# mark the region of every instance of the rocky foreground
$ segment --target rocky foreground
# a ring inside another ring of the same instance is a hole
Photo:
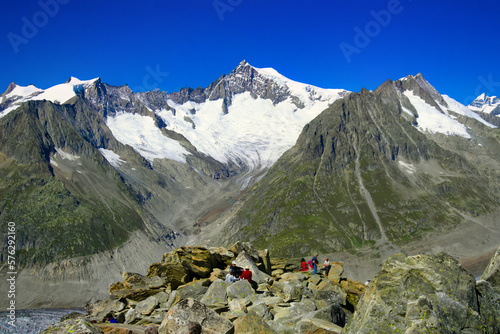
[[[481,280],[477,281],[453,258],[446,254],[407,256],[400,254],[389,257],[373,280],[367,285],[343,277],[343,263],[333,263],[329,275],[299,272],[299,262],[282,259],[270,259],[268,251],[257,251],[249,243],[238,243],[229,248],[182,247],[164,255],[162,261],[151,265],[146,276],[133,273],[123,273],[123,281],[109,285],[109,299],[87,305],[88,316],[74,314],[63,318],[61,322],[46,329],[41,333],[125,333],[129,334],[182,333],[354,333],[500,333],[500,247],[493,257]],[[254,290],[248,281],[244,280],[230,284],[224,281],[231,261],[242,267],[249,266],[258,287]],[[116,325],[104,321],[109,315],[117,320]]]

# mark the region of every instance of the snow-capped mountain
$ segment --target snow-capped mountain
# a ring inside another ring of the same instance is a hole
[[[493,115],[500,116],[500,100],[497,96],[493,96],[489,97],[484,93],[479,96],[472,102],[468,106],[471,110],[485,113]]]
[[[114,87],[102,84],[99,78],[85,81],[72,77],[65,83],[43,90],[33,86],[21,87],[16,85],[5,93],[2,100],[11,104],[0,113],[1,118],[16,108],[22,103],[31,100],[46,100],[56,103],[65,103],[77,95],[87,96],[97,108],[107,108],[111,104],[118,106],[108,113],[105,122],[117,140],[124,144],[132,146],[138,153],[151,162],[164,158],[186,163],[186,157],[191,153],[176,140],[168,137],[160,130],[164,128],[182,135],[199,153],[209,156],[223,164],[233,163],[242,168],[266,168],[272,165],[284,151],[293,146],[303,126],[336,100],[346,95],[348,91],[341,89],[324,89],[296,82],[281,75],[272,68],[257,69],[243,60],[236,69],[226,76],[223,76],[205,89],[194,90],[187,88],[177,93],[167,94],[160,92],[134,93],[127,87]],[[144,114],[138,104],[148,109],[152,113]],[[106,94],[93,94],[96,90],[106,91]],[[109,161],[115,163],[119,157]],[[130,105],[119,101],[129,101]]]
[[[178,245],[216,242],[216,237],[224,236],[229,244],[245,231],[247,239],[263,237],[262,248],[290,250],[289,254],[308,251],[311,245],[323,244],[325,252],[355,247],[362,244],[398,240],[400,233],[410,239],[422,229],[432,229],[434,219],[447,228],[461,219],[455,212],[473,215],[489,212],[496,202],[497,178],[490,172],[499,170],[494,153],[498,151],[496,129],[489,120],[438,91],[419,74],[384,83],[375,92],[352,93],[342,89],[326,89],[292,81],[271,68],[255,68],[243,60],[231,73],[222,76],[205,88],[184,88],[177,92],[134,92],[127,86],[110,86],[99,79],[82,80],[72,77],[66,82],[47,89],[11,84],[0,97],[0,227],[10,221],[19,221],[20,262],[44,264],[64,259],[92,257],[92,261],[60,265],[72,274],[56,278],[53,270],[42,271],[43,279],[71,284],[84,273],[105,271],[113,281],[120,278],[120,268],[139,270],[145,259],[151,259]],[[94,286],[102,277],[93,277],[84,288],[106,293],[107,286]],[[35,287],[39,281],[37,272],[30,276]],[[309,240],[301,231],[315,231]],[[475,189],[481,184],[488,184],[486,191]],[[70,295],[72,303],[79,296]]]

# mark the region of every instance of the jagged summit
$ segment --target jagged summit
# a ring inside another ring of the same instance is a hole
[[[470,103],[468,107],[472,110],[488,114],[499,116],[500,114],[500,99],[496,96],[488,96],[484,93],[480,94],[474,101]]]

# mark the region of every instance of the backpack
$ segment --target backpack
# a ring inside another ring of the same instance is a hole
[[[314,266],[313,261],[313,260],[312,258],[309,262],[309,266],[312,267]]]

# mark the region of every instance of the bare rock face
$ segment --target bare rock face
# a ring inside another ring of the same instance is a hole
[[[495,310],[494,300],[481,297],[478,293],[474,277],[464,269],[460,265],[455,259],[443,253],[434,256],[420,255],[407,257],[402,254],[397,254],[388,258],[374,280],[366,289],[359,303],[355,313],[344,333],[388,333],[392,332],[413,333],[433,332],[446,333],[458,332],[497,333],[500,316]],[[483,310],[489,310],[487,315]]]
[[[188,298],[189,299],[182,300],[169,310],[159,329],[159,334],[174,333],[188,333],[188,327],[192,324],[196,323],[201,325],[203,333],[232,333],[234,328],[233,324],[228,320],[198,301]]]
[[[490,261],[481,278],[482,279],[488,281],[492,286],[494,290],[498,293],[500,293],[500,247],[499,247]]]

